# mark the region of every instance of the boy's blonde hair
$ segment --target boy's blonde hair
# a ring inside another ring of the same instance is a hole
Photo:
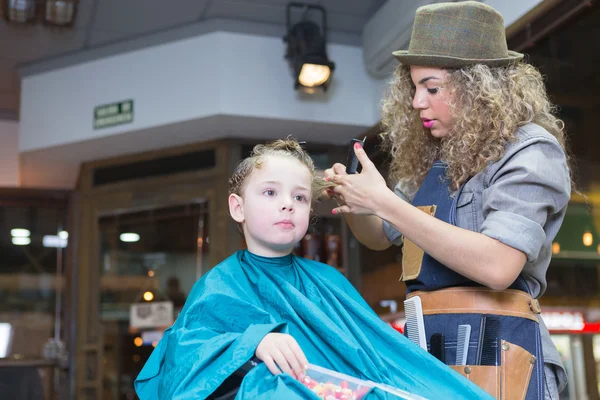
[[[289,138],[276,140],[269,143],[256,145],[253,149],[250,156],[239,162],[232,176],[229,180],[229,195],[234,194],[243,197],[244,187],[247,179],[256,168],[261,168],[267,156],[278,156],[289,157],[295,159],[308,168],[312,177],[311,192],[312,201],[324,196],[324,190],[333,185],[320,177],[315,175],[315,170],[313,161],[307,151],[303,149],[297,140]]]

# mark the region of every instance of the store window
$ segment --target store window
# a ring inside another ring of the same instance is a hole
[[[68,192],[0,189],[0,386],[2,390],[2,398],[22,398],[35,399],[52,398],[60,387],[55,387],[56,379],[65,379],[63,375],[53,375],[58,371],[66,372],[68,362],[67,339],[68,330],[64,323],[66,315],[64,309],[65,297],[65,255],[68,242],[67,220]]]

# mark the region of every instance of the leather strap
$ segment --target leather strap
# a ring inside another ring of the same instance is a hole
[[[495,291],[487,288],[475,287],[456,287],[428,292],[422,291],[411,292],[407,297],[420,296],[424,315],[472,313],[481,314],[491,314],[526,318],[538,322],[538,316],[541,312],[539,302],[527,293],[519,290],[508,289],[503,291]]]

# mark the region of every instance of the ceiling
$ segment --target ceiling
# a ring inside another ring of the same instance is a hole
[[[76,23],[73,28],[54,28],[42,24],[26,25],[9,23],[2,18],[0,22],[0,119],[18,119],[20,81],[18,69],[42,62],[75,55],[97,49],[116,50],[116,45],[136,39],[136,46],[153,44],[151,40],[139,41],[144,38],[159,40],[159,36],[169,36],[174,30],[213,22],[213,29],[219,29],[240,31],[245,29],[264,34],[284,36],[288,0],[146,0],[142,2],[134,0],[82,0],[78,9]],[[360,44],[360,36],[363,26],[371,16],[386,0],[304,0],[303,3],[322,5],[327,10],[328,40],[332,42]]]

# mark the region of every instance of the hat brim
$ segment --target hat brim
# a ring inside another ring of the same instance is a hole
[[[508,51],[508,57],[495,59],[470,59],[436,55],[427,55],[409,54],[408,50],[400,50],[392,53],[403,65],[417,65],[447,68],[461,68],[467,66],[478,64],[483,64],[492,67],[500,67],[515,63],[523,59],[524,54],[512,51]]]

